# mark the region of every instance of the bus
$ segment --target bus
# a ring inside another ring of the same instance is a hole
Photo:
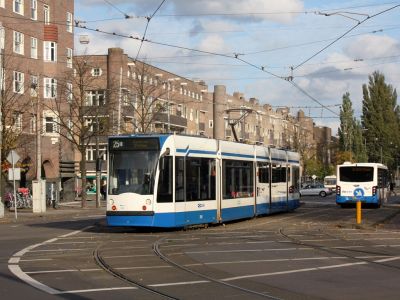
[[[300,155],[295,152],[267,147],[199,137],[169,134],[141,134],[109,137],[108,152],[108,181],[106,218],[109,226],[157,227],[172,228],[184,227],[198,224],[217,223],[294,210],[299,207]]]
[[[380,207],[382,203],[387,201],[389,190],[389,173],[388,169],[385,165],[378,163],[354,163],[346,162],[341,165],[337,165],[337,176],[336,199],[336,203],[343,207],[349,204],[355,203],[360,200],[363,203],[372,205],[376,207]]]
[[[328,188],[332,191],[334,191],[336,188],[336,175],[328,175],[330,176],[325,176],[324,179],[324,185],[327,189]]]

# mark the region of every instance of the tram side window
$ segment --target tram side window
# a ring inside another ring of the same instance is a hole
[[[270,168],[269,170],[269,165],[265,163],[259,163],[258,166],[258,179],[259,183],[269,183],[269,174]]]
[[[293,166],[292,169],[292,180],[291,184],[294,188],[294,191],[298,191],[299,187],[300,179],[300,168],[297,166]]]
[[[272,165],[272,183],[282,183],[286,182],[286,167],[282,167],[281,165],[274,165],[276,164]]]
[[[215,199],[215,160],[207,158],[186,158],[186,201],[211,200]]]
[[[184,169],[184,157],[176,157],[176,163],[175,161],[176,168],[175,185],[176,183],[175,194],[175,201],[178,202],[183,202],[185,198],[184,183],[184,178],[185,174]]]
[[[165,156],[160,159],[159,166],[159,170],[160,170],[159,174],[157,194],[157,203],[165,203],[172,202],[173,198],[173,190],[172,186],[173,182],[173,162],[171,156]]]
[[[223,198],[226,199],[251,197],[254,195],[253,178],[253,162],[243,161],[224,160],[223,163]]]

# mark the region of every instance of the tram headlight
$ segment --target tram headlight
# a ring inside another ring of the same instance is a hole
[[[146,199],[146,205],[151,205],[151,199]]]

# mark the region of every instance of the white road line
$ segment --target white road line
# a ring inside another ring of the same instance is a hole
[[[155,284],[151,284],[147,286],[154,287],[162,287],[169,286],[186,285],[197,284],[204,283],[208,283],[211,281],[203,280],[199,280],[201,281],[197,281],[179,282],[171,283]]]
[[[8,265],[9,270],[18,278],[28,284],[38,289],[50,294],[57,294],[59,291],[43,284],[37,281],[22,271],[18,265]]]
[[[20,262],[30,262],[41,261],[45,261],[54,260],[51,258],[41,258],[37,259],[20,259]]]
[[[364,265],[369,263],[367,262],[358,262],[356,263],[351,263],[335,265],[328,266],[322,267],[307,268],[301,269],[292,270],[276,272],[257,274],[246,275],[227,278],[222,279],[222,281],[233,281],[243,279],[261,277],[280,275],[290,274],[304,272],[316,271],[335,268],[350,267],[358,265]]]
[[[375,262],[382,263],[380,262],[385,262],[389,261],[398,260],[400,259],[400,256],[394,256],[396,257],[387,258],[374,261]]]
[[[46,249],[34,250],[28,251],[32,253],[36,252],[60,252],[77,251],[93,251],[93,249],[89,248],[85,248],[79,249],[80,248],[76,249]]]
[[[29,252],[36,252],[41,250],[31,250],[41,246],[46,245],[57,240],[59,238],[54,238],[43,242],[29,246],[17,252],[9,259],[8,263],[8,267],[10,271],[18,278],[28,284],[38,289],[50,294],[57,294],[59,291],[41,283],[31,277],[26,273],[22,271],[18,264],[17,264],[22,256]],[[79,230],[60,236],[63,237],[68,237],[79,233],[91,227],[92,226],[88,226],[80,230]]]
[[[82,242],[75,241],[72,241],[68,242],[62,242],[52,243],[52,245],[63,245],[78,244],[87,244],[92,243],[94,244],[98,242],[94,241],[90,241]]]
[[[121,255],[117,256],[119,255],[113,256],[104,256],[103,258],[109,259],[118,258],[124,258],[141,257],[154,257],[154,255],[150,254],[145,254],[141,255]]]
[[[112,287],[110,288],[104,288],[92,289],[78,290],[60,291],[59,291],[56,293],[54,293],[58,295],[63,294],[75,294],[82,293],[101,292],[106,291],[125,290],[135,290],[139,288],[133,287]]]
[[[213,253],[229,253],[248,252],[255,252],[274,251],[289,251],[308,250],[313,250],[313,248],[309,247],[303,247],[301,248],[277,248],[257,249],[231,250],[219,250],[199,251],[185,251],[186,254],[194,254]],[[183,252],[179,253],[171,253],[174,254],[183,254],[183,253]]]

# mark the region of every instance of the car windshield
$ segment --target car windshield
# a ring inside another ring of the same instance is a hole
[[[109,169],[110,174],[109,193],[111,195],[116,195],[129,192],[145,195],[153,193],[155,168],[156,168],[157,162],[159,155],[159,151],[118,151],[114,152],[110,152],[110,165]]]

